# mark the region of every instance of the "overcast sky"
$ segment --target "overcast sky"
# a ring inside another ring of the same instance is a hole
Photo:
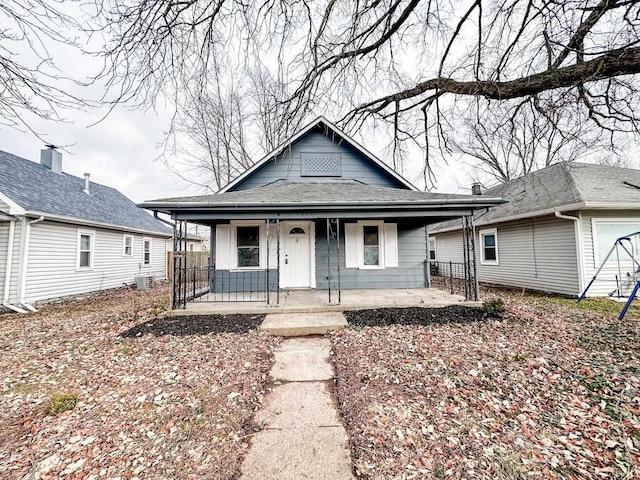
[[[156,160],[160,153],[157,144],[161,142],[167,129],[167,113],[160,114],[150,111],[130,110],[122,106],[110,113],[105,120],[94,126],[89,126],[101,118],[100,112],[69,111],[65,113],[68,123],[35,121],[36,130],[43,135],[47,141],[56,145],[70,145],[62,151],[64,172],[80,177],[86,172],[91,174],[91,181],[116,188],[135,202],[169,197],[200,194],[197,187],[185,182],[169,171],[162,162]],[[22,132],[8,127],[0,126],[0,149],[27,159],[39,162],[41,149],[45,148],[43,142],[30,132]],[[458,191],[457,183],[446,175],[448,167],[441,165],[439,171],[438,191],[452,193]],[[369,150],[376,155],[381,154],[371,142],[365,142]],[[413,181],[416,174],[407,173],[406,178]],[[421,159],[416,158],[414,163],[419,166]]]
[[[70,110],[59,112],[66,122],[45,121],[35,117],[23,117],[25,121],[49,143],[63,147],[63,171],[79,177],[86,173],[91,173],[91,181],[116,188],[135,202],[175,196],[195,195],[201,193],[196,186],[185,182],[171,172],[158,158],[161,153],[157,146],[161,143],[168,128],[170,112],[163,111],[161,104],[158,111],[131,110],[122,104],[116,108],[103,120],[96,124],[105,114],[107,110]],[[47,42],[47,51],[54,59],[56,70],[49,72],[58,77],[67,77],[86,82],[101,69],[102,63],[95,58],[82,53],[77,49],[53,42]],[[26,129],[22,131],[5,126],[0,121],[0,149],[27,159],[38,162],[45,142]],[[60,87],[78,97],[92,99],[99,98],[105,93],[98,83],[88,88],[79,86],[61,79]],[[439,181],[437,191],[454,192],[459,190],[456,182],[446,173],[460,170],[440,164],[437,171]],[[41,62],[24,40],[10,46],[22,63],[37,65]],[[414,184],[422,161],[422,153],[417,151],[412,163],[416,171],[405,170],[405,177]],[[373,153],[383,160],[381,153],[384,146],[376,147],[375,138],[363,138],[362,143]],[[469,192],[467,182],[463,180],[465,191]],[[69,4],[67,8],[78,8],[73,4]]]

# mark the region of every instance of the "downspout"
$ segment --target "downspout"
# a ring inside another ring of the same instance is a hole
[[[26,302],[24,296],[26,288],[27,270],[28,264],[29,248],[31,225],[43,221],[45,217],[41,216],[38,218],[26,223],[25,232],[23,240],[23,244],[24,248],[21,260],[20,276],[20,280],[18,293],[19,303],[32,312],[37,312],[37,310],[31,305]]]
[[[26,311],[18,307],[9,304],[10,287],[12,270],[12,264],[14,247],[15,225],[16,220],[11,220],[9,226],[9,233],[6,266],[2,306],[17,313],[27,313]]]
[[[584,288],[584,278],[585,274],[584,269],[584,264],[583,251],[584,253],[580,218],[571,216],[565,215],[558,211],[555,211],[555,217],[559,219],[569,220],[574,222],[575,239],[576,245],[576,250],[578,273],[578,284],[579,290],[577,295],[578,297]]]

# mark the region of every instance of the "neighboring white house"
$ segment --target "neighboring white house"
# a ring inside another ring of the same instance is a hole
[[[166,242],[172,235],[172,230],[157,220],[115,189],[91,182],[87,174],[85,180],[62,172],[62,155],[57,150],[50,148],[41,151],[41,162],[37,163],[0,151],[0,300],[4,308],[16,311],[32,309],[34,303],[132,284],[137,276],[153,276],[159,279],[166,278]]]
[[[618,237],[640,231],[640,170],[579,163],[559,163],[490,189],[481,194],[493,197],[501,197],[508,202],[475,215],[477,273],[480,282],[578,296],[592,278]],[[430,255],[440,262],[461,262],[462,238],[459,221],[452,221],[430,226],[430,245],[435,252]],[[624,284],[627,295],[633,286],[632,278],[635,270],[630,256],[621,250],[620,272],[615,255],[611,257],[588,292],[588,296],[605,296],[616,289],[616,276]],[[640,235],[632,238],[627,247],[640,260]]]

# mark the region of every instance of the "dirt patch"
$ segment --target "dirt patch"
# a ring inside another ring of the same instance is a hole
[[[227,333],[243,334],[256,331],[264,319],[265,315],[230,314],[228,315],[210,315],[176,316],[153,319],[140,324],[126,330],[119,335],[123,338],[136,338],[146,334],[158,336],[172,335],[176,336],[205,335]]]
[[[410,308],[389,308],[369,310],[346,311],[344,314],[350,324],[354,326],[361,327],[400,325],[417,325],[422,326],[455,323],[469,323],[485,321],[489,317],[479,308],[468,307],[455,305],[439,308],[422,308],[418,307]]]

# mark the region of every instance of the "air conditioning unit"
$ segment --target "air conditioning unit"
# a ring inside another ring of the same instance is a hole
[[[154,278],[152,275],[146,275],[144,276],[136,276],[135,279],[136,289],[141,290],[147,290],[152,287]]]

